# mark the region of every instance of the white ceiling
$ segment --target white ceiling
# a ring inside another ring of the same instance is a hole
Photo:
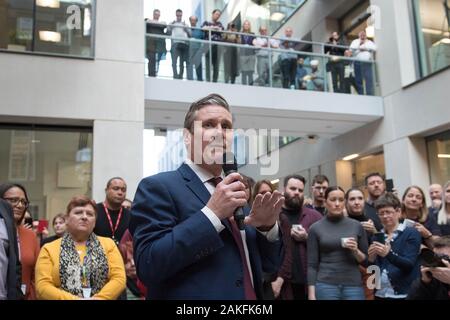
[[[303,136],[315,134],[321,137],[334,137],[365,125],[378,119],[383,116],[383,105],[382,98],[318,92],[245,86],[214,83],[146,78],[145,89],[145,128],[163,128],[174,129],[182,127],[187,110],[192,102],[210,93],[216,92],[224,96],[230,104],[233,114],[235,128],[278,129],[282,135]]]

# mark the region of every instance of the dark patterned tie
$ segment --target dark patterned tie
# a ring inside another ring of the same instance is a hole
[[[251,280],[250,273],[245,254],[243,241],[242,240],[241,234],[237,225],[233,218],[229,218],[228,220],[231,226],[232,234],[233,238],[236,243],[238,247],[241,259],[243,266],[244,279],[243,280],[244,284],[245,298],[247,300],[256,300],[256,296]],[[222,181],[222,177],[214,177],[209,180],[215,187]]]

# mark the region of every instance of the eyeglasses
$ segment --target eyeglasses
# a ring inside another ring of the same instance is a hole
[[[378,212],[378,216],[382,217],[385,216],[391,216],[396,212],[394,211],[386,210],[388,211],[380,211]]]
[[[26,208],[28,208],[29,204],[29,202],[27,200],[18,198],[4,198],[4,200],[8,201],[13,207],[17,206],[19,203]]]

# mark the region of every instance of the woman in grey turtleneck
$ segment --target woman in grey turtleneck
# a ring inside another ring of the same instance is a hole
[[[327,189],[325,193],[325,206],[327,210],[326,217],[312,225],[310,229],[307,246],[308,250],[308,299],[313,300],[364,300],[365,298],[359,264],[367,262],[367,236],[361,224],[357,221],[344,216],[345,194],[342,188],[334,186]]]

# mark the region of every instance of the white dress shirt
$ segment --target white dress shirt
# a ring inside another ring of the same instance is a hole
[[[214,194],[215,187],[211,181],[208,180],[216,177],[203,168],[198,165],[194,163],[188,158],[185,162],[194,172],[198,177],[212,196],[213,192]],[[225,227],[221,221],[213,211],[205,205],[201,210],[206,216],[210,221],[214,227],[219,234]],[[269,231],[265,232],[257,231],[266,236],[267,240],[271,242],[279,241],[279,232],[278,223],[275,223],[274,227]],[[242,241],[243,239],[243,245],[248,267],[249,265],[251,279],[253,285],[253,276],[251,270],[251,266],[249,256],[248,249],[246,241],[245,230],[240,230]],[[224,180],[225,176],[222,170],[221,176]]]

